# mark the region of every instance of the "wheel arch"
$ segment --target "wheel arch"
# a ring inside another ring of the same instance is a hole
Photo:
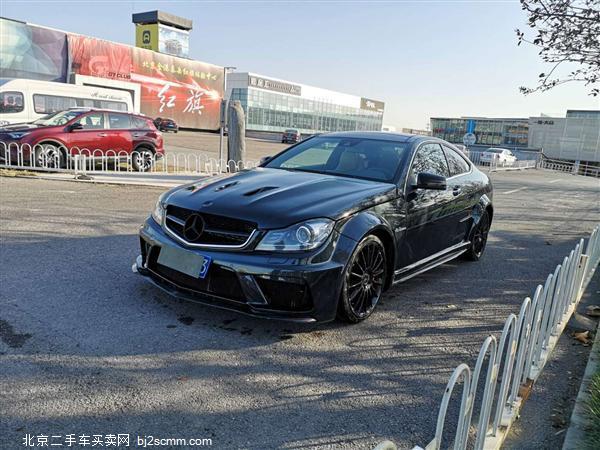
[[[148,150],[152,151],[153,154],[156,154],[156,149],[154,145],[148,142],[141,142],[134,147],[132,151],[134,152],[142,148],[148,149]]]
[[[348,221],[344,223],[339,232],[355,242],[353,252],[361,241],[368,235],[373,235],[379,238],[382,242],[386,251],[387,263],[387,270],[388,272],[385,284],[384,289],[388,289],[392,283],[395,268],[396,250],[396,240],[389,224],[381,217],[369,211],[363,211],[351,217]]]

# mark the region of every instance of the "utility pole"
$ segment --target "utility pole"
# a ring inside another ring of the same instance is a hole
[[[224,129],[227,115],[227,102],[226,98],[227,80],[227,75],[230,70],[234,70],[237,68],[232,66],[227,66],[223,68],[223,101],[221,102],[220,121],[220,128],[219,151],[219,167],[221,167],[223,156]]]

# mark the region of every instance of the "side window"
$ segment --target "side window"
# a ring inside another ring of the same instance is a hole
[[[129,115],[116,113],[108,113],[109,128],[114,129],[131,129],[130,117]]]
[[[148,123],[143,119],[139,117],[133,116],[131,116],[132,124],[133,124],[133,128],[140,129],[148,129],[149,127]]]
[[[467,172],[471,169],[469,165],[462,156],[461,156],[454,150],[444,145],[444,152],[445,152],[449,168],[450,176],[454,176],[462,174]]]
[[[87,130],[102,129],[104,128],[104,113],[91,113],[82,117],[82,118],[77,121],[82,124],[83,128]]]
[[[449,173],[447,163],[444,154],[440,145],[431,143],[432,144],[425,144],[420,147],[417,152],[414,159],[411,171],[411,176],[416,177],[416,175],[423,172],[441,176],[448,177]]]
[[[23,111],[24,107],[24,98],[22,92],[2,92],[0,95],[0,113],[18,113]]]
[[[77,102],[75,98],[58,96],[41,94],[33,94],[34,110],[36,113],[47,114],[65,110],[72,108],[77,107]]]

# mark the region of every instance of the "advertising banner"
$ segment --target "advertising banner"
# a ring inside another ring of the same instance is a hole
[[[79,35],[68,34],[68,38],[72,62],[72,72],[84,75],[135,82],[141,84],[141,112],[153,118],[160,117],[174,119],[180,127],[214,130],[219,128],[220,103],[222,98],[223,68],[210,64],[158,53],[153,51]]]
[[[54,30],[33,26],[23,23],[0,18],[0,72],[4,78],[23,78],[40,80],[65,82],[67,80],[68,60],[66,33]]]
[[[168,26],[163,24],[158,24],[158,31],[159,36],[158,41],[158,51],[176,56],[187,58],[189,57],[189,32]]]

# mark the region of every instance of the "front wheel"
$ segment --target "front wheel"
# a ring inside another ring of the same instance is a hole
[[[469,247],[465,255],[466,259],[474,261],[480,260],[483,255],[486,245],[491,222],[490,224],[490,216],[486,210],[482,215],[474,230]]]
[[[34,164],[36,167],[49,168],[60,168],[64,166],[64,159],[63,154],[60,148],[56,145],[52,143],[47,143],[43,144],[39,144],[36,148],[34,152]]]
[[[144,148],[139,148],[132,153],[131,159],[131,163],[133,170],[140,172],[147,172],[153,167],[154,163],[154,153],[150,149]]]
[[[360,242],[351,257],[346,267],[338,312],[339,318],[352,323],[357,323],[364,320],[372,314],[382,294],[387,274],[387,263],[385,249],[380,239],[373,235],[369,235]]]

